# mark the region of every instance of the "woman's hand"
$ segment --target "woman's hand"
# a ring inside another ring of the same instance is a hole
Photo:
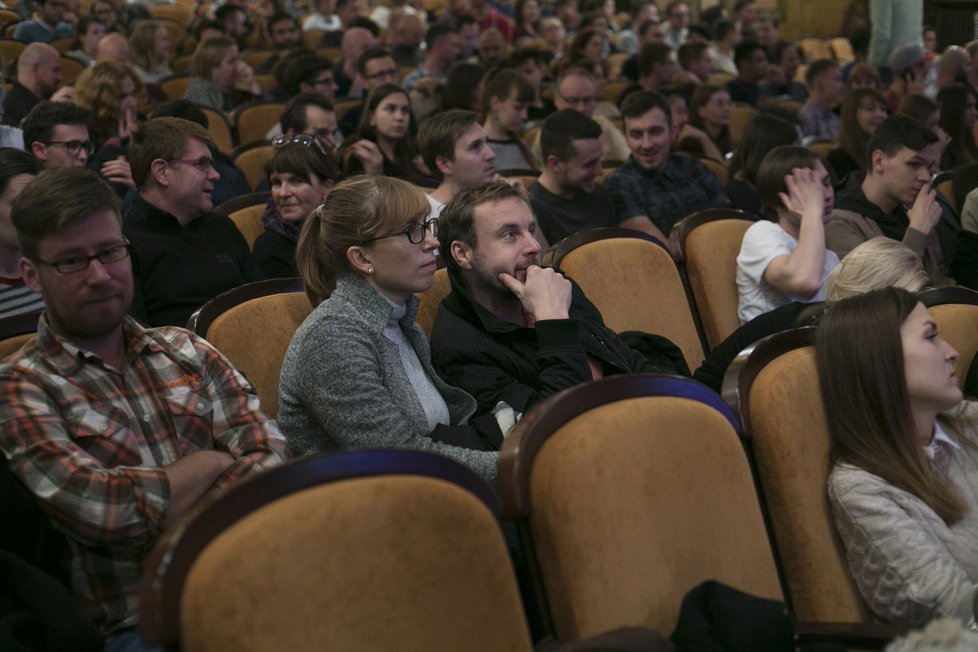
[[[360,161],[366,174],[375,175],[381,175],[383,172],[383,156],[378,147],[374,142],[365,139],[361,139],[350,145],[351,154]]]
[[[100,172],[107,182],[122,184],[133,190],[137,189],[132,177],[130,164],[122,155],[113,160],[106,161],[102,166]]]
[[[121,141],[129,138],[137,125],[137,119],[135,107],[128,107],[118,119],[117,136]]]
[[[258,83],[253,70],[243,59],[238,59],[235,65],[235,88],[249,93],[253,95],[262,95],[262,90],[260,84]]]

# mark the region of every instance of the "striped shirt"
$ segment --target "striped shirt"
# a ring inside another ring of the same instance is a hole
[[[41,295],[33,292],[20,278],[12,278],[0,277],[0,318],[8,317],[20,314],[40,312],[44,310],[44,304]]]
[[[224,450],[237,459],[214,484],[218,487],[253,472],[279,463],[286,457],[285,442],[274,424],[260,412],[257,398],[248,382],[211,345],[186,330],[168,327],[147,330],[127,316],[123,326],[127,354],[122,369],[116,369],[53,333],[42,315],[37,335],[0,367],[0,448],[10,461],[11,468],[68,537],[71,546],[73,591],[90,603],[103,635],[135,624],[138,617],[138,585],[143,560],[164,528],[171,490],[163,467],[193,452],[212,449]]]

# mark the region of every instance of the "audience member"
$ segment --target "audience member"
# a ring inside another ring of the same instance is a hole
[[[174,52],[167,28],[162,20],[151,20],[138,22],[134,27],[130,40],[130,44],[135,65],[143,81],[148,84],[157,84],[164,79],[174,74],[170,65]]]
[[[541,246],[535,236],[536,224],[525,193],[500,182],[461,190],[443,210],[439,226],[440,253],[447,266],[453,290],[439,308],[431,338],[434,367],[448,380],[475,396],[480,414],[489,413],[501,402],[522,413],[541,400],[568,387],[614,374],[661,371],[687,373],[680,351],[666,339],[645,335],[644,342],[654,354],[647,357],[604,324],[599,312],[576,285],[552,269],[539,267]]]
[[[846,92],[850,91],[857,88],[873,88],[882,92],[884,90],[884,86],[878,70],[871,64],[867,62],[861,62],[852,66],[849,72],[846,83]]]
[[[485,68],[481,64],[469,62],[459,62],[451,67],[443,91],[443,106],[445,110],[456,109],[477,111],[481,104],[481,98],[484,85]]]
[[[762,215],[763,209],[757,186],[760,167],[767,153],[781,146],[800,144],[800,131],[798,126],[778,116],[761,113],[753,118],[745,131],[740,144],[735,150],[728,169],[728,182],[725,190],[733,208],[737,208],[758,216]]]
[[[928,95],[932,97],[939,91],[954,84],[969,84],[972,65],[971,56],[965,49],[959,46],[953,45],[946,49],[939,61],[937,75],[932,84],[927,87]]]
[[[266,174],[271,190],[271,196],[262,215],[263,232],[255,241],[252,248],[252,258],[257,271],[266,278],[291,278],[299,276],[295,258],[296,246],[302,226],[307,218],[321,203],[339,176],[339,170],[331,157],[322,154],[313,136],[282,136],[274,141],[275,151],[266,165]]]
[[[14,40],[30,43],[46,43],[59,38],[74,36],[75,32],[73,25],[65,21],[64,17],[67,6],[62,0],[33,0],[34,11],[31,19],[20,21],[15,25],[12,35]]]
[[[27,285],[43,296],[46,309],[38,324],[38,334],[0,368],[0,379],[9,397],[0,404],[0,446],[14,473],[67,536],[71,548],[72,590],[89,608],[110,649],[142,649],[137,631],[142,563],[160,535],[208,495],[284,460],[287,446],[273,423],[260,412],[257,398],[248,382],[208,343],[182,328],[147,329],[126,315],[134,290],[129,244],[123,235],[118,200],[114,192],[89,169],[49,169],[26,187],[13,207],[13,219],[22,248],[21,271]]]
[[[337,31],[341,29],[339,18],[334,12],[336,0],[315,0],[312,4],[310,13],[304,19],[302,25],[302,31]]]
[[[556,60],[564,55],[567,33],[564,26],[558,18],[553,16],[542,17],[540,24],[540,30],[543,40],[553,52]]]
[[[756,41],[766,48],[768,52],[773,54],[776,47],[785,43],[780,38],[779,29],[780,21],[777,15],[772,11],[762,11],[757,14],[752,26]],[[772,63],[778,60],[772,57]]]
[[[460,60],[466,61],[472,59],[477,56],[477,46],[480,34],[479,24],[471,14],[463,14],[453,17],[452,21],[456,28],[459,34],[460,46]]]
[[[681,69],[694,75],[701,82],[706,82],[709,77],[713,74],[713,64],[706,44],[698,43],[686,43],[678,49],[677,56],[678,62]]]
[[[737,46],[735,50],[735,60],[738,70],[738,76],[728,83],[728,90],[733,101],[756,106],[761,99],[770,96],[772,90],[766,85],[768,61],[764,48],[755,42],[747,42]]]
[[[338,137],[339,132],[333,104],[321,96],[313,94],[302,94],[294,97],[285,105],[280,121],[280,129],[281,133],[274,136],[283,135],[290,138],[294,136],[311,136],[317,140],[322,150],[331,158],[342,139]]]
[[[152,325],[185,325],[192,312],[217,295],[251,280],[250,252],[243,236],[227,217],[211,212],[213,187],[219,178],[210,149],[214,144],[206,129],[195,123],[177,118],[163,117],[149,120],[134,133],[130,151],[131,171],[139,193],[126,212],[123,231],[131,244],[132,264],[137,286],[130,314]]]
[[[80,18],[77,25],[77,36],[73,49],[65,52],[65,56],[76,61],[84,67],[90,66],[94,63],[99,42],[106,35],[106,28],[94,14],[87,14]]]
[[[704,132],[708,136],[709,142],[713,147],[703,153],[719,161],[724,161],[726,153],[733,150],[729,127],[731,111],[731,100],[730,95],[725,87],[706,84],[698,87],[692,96],[689,107],[689,123]]]
[[[368,82],[359,69],[360,59],[367,51],[377,47],[377,39],[370,31],[362,27],[351,27],[342,35],[341,58],[334,64],[333,71],[334,79],[338,87],[336,92],[339,97],[349,96],[356,97],[364,95],[369,92],[364,87]],[[396,77],[397,69],[391,57],[392,68]],[[396,81],[393,77],[378,83],[385,83]],[[389,51],[384,53],[389,57]]]
[[[404,79],[403,85],[406,90],[410,91],[419,80],[430,77],[442,82],[446,81],[448,71],[459,55],[460,50],[458,33],[454,28],[445,23],[439,23],[430,27],[425,37],[426,49],[423,63],[413,72]]]
[[[555,0],[553,7],[554,13],[566,30],[567,36],[571,38],[575,36],[580,27],[581,17],[578,6],[577,0]]]
[[[245,61],[238,59],[238,49],[233,40],[227,37],[219,37],[205,40],[197,46],[193,58],[193,73],[183,97],[202,106],[227,114],[238,104],[247,99],[254,99],[262,95],[262,90],[250,66]]]
[[[978,161],[978,146],[975,141],[974,132],[975,125],[978,120],[978,109],[976,109],[976,91],[967,84],[955,84],[941,90],[937,95],[937,100],[940,106],[940,126],[950,138],[950,142],[944,150],[940,165],[941,169],[951,170],[968,163]]]
[[[410,134],[411,113],[409,97],[402,87],[392,84],[385,84],[372,91],[369,97],[357,132],[344,143],[343,150],[344,171],[347,177],[362,173],[395,177],[414,182],[421,182],[430,175],[417,152],[414,139]]]
[[[391,55],[399,67],[416,67],[422,62],[424,54],[422,47],[425,41],[426,27],[423,18],[417,14],[406,14],[396,22],[390,33],[389,44]]]
[[[768,152],[761,164],[757,177],[757,187],[766,216],[774,219],[755,222],[745,233],[737,259],[738,315],[742,324],[790,302],[810,303],[824,300],[826,278],[840,260],[835,253],[826,249],[824,226],[833,210],[833,191],[829,175],[816,154],[805,148],[794,146],[782,146]]]
[[[639,92],[629,96],[622,105],[625,135],[631,150],[631,157],[606,179],[604,186],[610,191],[622,197],[629,218],[642,217],[649,221],[647,231],[665,243],[674,223],[689,214],[713,206],[727,204],[727,198],[719,182],[712,172],[692,157],[671,154],[671,111],[667,98],[655,93]]]
[[[795,43],[778,42],[767,50],[769,62],[768,71],[768,84],[773,96],[783,96],[789,99],[803,102],[808,99],[808,90],[804,84],[796,81],[796,76],[800,68],[801,58],[798,47]]]
[[[495,8],[489,0],[469,0],[472,14],[479,23],[480,32],[484,33],[491,29],[497,30],[502,36],[506,43],[512,44],[514,40],[514,24],[512,20]],[[576,13],[576,0],[557,0],[554,4],[554,11],[568,29],[573,29],[576,25],[573,20],[567,20],[562,14],[571,7]],[[579,23],[579,14],[577,19]]]
[[[356,62],[356,68],[358,76],[358,86],[368,95],[383,85],[396,84],[398,79],[398,68],[388,50],[377,47],[365,50]],[[340,130],[344,135],[353,135],[357,130],[361,120],[366,102],[366,97],[362,103],[348,109],[342,117],[339,124]]]
[[[954,370],[958,353],[941,337],[929,311],[906,290],[888,288],[841,300],[830,307],[818,328],[815,356],[828,429],[832,442],[828,497],[853,579],[871,612],[883,621],[918,628],[935,618],[948,617],[968,621],[973,618],[974,574],[978,559],[971,542],[978,527],[978,507],[973,480],[977,467],[974,404],[965,402]]]
[[[477,405],[467,393],[442,381],[432,367],[428,340],[414,321],[419,302],[415,295],[432,287],[436,264],[438,219],[425,219],[430,208],[421,191],[402,181],[385,177],[359,177],[341,182],[328,195],[321,208],[310,214],[297,246],[297,263],[307,289],[318,305],[296,332],[283,362],[278,421],[296,455],[351,448],[404,448],[433,451],[466,464],[491,481],[495,477],[498,448],[502,441],[501,428],[492,416],[468,425]]]
[[[735,0],[733,8],[733,17],[741,33],[744,40],[758,41],[753,30],[753,25],[757,15],[756,6],[754,0]]]
[[[476,48],[479,61],[483,66],[489,69],[499,66],[504,62],[509,53],[509,47],[505,38],[502,32],[495,28],[490,28],[481,32],[477,44]]]
[[[89,115],[87,110],[71,103],[46,101],[36,105],[23,121],[24,141],[25,147],[45,168],[60,167],[84,167],[95,149],[89,137],[88,125]]]
[[[433,192],[425,194],[431,208],[431,217],[438,218],[444,206],[460,189],[489,182],[498,178],[494,166],[495,153],[488,144],[486,135],[474,112],[454,109],[434,115],[422,122],[417,139],[423,160],[439,184]]]
[[[886,102],[882,92],[873,87],[854,88],[846,94],[841,110],[839,138],[839,147],[832,150],[827,156],[827,160],[837,179],[842,183],[850,173],[867,169],[867,148],[870,138],[887,116]]]
[[[24,281],[20,273],[19,264],[22,255],[15,228],[11,220],[11,212],[13,204],[21,193],[24,187],[40,173],[42,165],[29,154],[21,150],[4,147],[0,149],[0,319],[20,314],[41,312],[44,307],[41,295],[30,288]]]
[[[214,13],[214,19],[220,26],[223,31],[224,37],[231,39],[239,49],[243,49],[246,45],[244,40],[249,28],[247,16],[244,7],[231,3],[226,3],[217,7]]]
[[[893,77],[892,82],[885,92],[887,107],[891,113],[895,112],[900,100],[905,96],[911,93],[925,93],[925,83],[927,75],[927,64],[930,59],[919,44],[905,44],[895,49],[890,59],[890,67]]]
[[[618,50],[633,55],[637,53],[641,44],[639,32],[641,26],[647,23],[660,23],[659,8],[653,0],[633,0],[631,5],[629,27],[620,32],[616,41]]]
[[[729,19],[720,19],[714,28],[715,34],[715,40],[709,51],[712,59],[714,71],[738,76],[738,68],[735,58],[735,50],[741,41],[741,36],[735,22]]]
[[[296,19],[291,15],[282,11],[277,11],[265,21],[268,33],[269,43],[269,49],[275,52],[256,67],[257,74],[267,74],[272,73],[276,66],[300,45],[300,28]]]
[[[944,152],[951,139],[940,125],[941,119],[941,109],[939,104],[925,95],[916,93],[905,96],[901,101],[895,114],[907,115],[919,121],[925,126],[933,131],[939,137],[934,146],[935,159],[941,161]]]
[[[496,154],[496,169],[539,169],[529,147],[520,134],[527,119],[528,107],[534,96],[532,86],[517,72],[505,69],[498,72],[489,80],[483,93],[480,113],[483,118],[483,126],[490,146]]]
[[[944,261],[935,229],[941,218],[942,210],[935,198],[935,191],[931,186],[931,171],[936,165],[933,149],[938,137],[914,118],[897,115],[886,119],[870,138],[866,152],[867,174],[852,174],[837,196],[832,218],[825,228],[827,246],[842,258],[858,244],[878,235],[883,235],[902,242],[921,257],[924,267],[935,284],[954,284],[942,267]]]
[[[6,93],[3,104],[3,125],[19,126],[22,120],[36,104],[51,97],[62,83],[63,77],[59,52],[49,45],[42,43],[32,43],[26,47],[18,58],[16,79],[11,89]]]
[[[281,99],[287,101],[300,94],[316,94],[332,102],[336,99],[336,95],[338,88],[332,70],[332,65],[330,61],[312,52],[298,50],[286,57],[276,68],[274,74],[277,82],[276,95]]]
[[[684,0],[670,0],[666,6],[665,11],[667,24],[665,28],[665,42],[671,48],[675,50],[685,43],[689,32],[689,28],[691,13],[688,3]]]
[[[842,100],[844,88],[839,67],[833,60],[821,59],[810,64],[804,75],[809,94],[808,99],[800,110],[803,136],[826,140],[836,140],[840,127],[840,118],[831,110]]]
[[[123,63],[134,64],[127,38],[122,34],[118,32],[113,32],[105,35],[99,42],[95,55],[96,62],[101,61],[109,60]]]
[[[543,120],[555,110],[554,102],[542,96],[542,87],[546,55],[543,51],[534,47],[521,47],[513,51],[507,60],[505,66],[518,72],[528,81],[533,88],[535,97],[528,108],[528,121]]]
[[[529,189],[530,201],[540,229],[548,242],[555,243],[572,234],[585,229],[604,227],[636,228],[647,231],[648,223],[640,218],[629,218],[626,214],[621,198],[605,189],[596,182],[602,171],[601,127],[597,122],[578,111],[563,109],[550,116],[542,127],[540,142],[544,164],[542,173]]]
[[[539,24],[541,16],[541,9],[539,0],[516,0],[514,12],[514,43],[519,46],[522,40],[534,40],[542,38],[539,32]]]

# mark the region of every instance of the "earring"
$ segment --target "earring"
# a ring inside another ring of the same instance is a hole
[[[367,272],[369,274],[373,274],[374,272],[374,268],[372,265],[368,267]]]

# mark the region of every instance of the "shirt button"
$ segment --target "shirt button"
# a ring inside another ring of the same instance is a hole
[[[198,410],[202,410],[204,409],[204,405],[203,402],[199,402],[195,405]]]
[[[146,414],[148,415],[144,415],[143,420],[143,421],[148,423],[149,421],[150,423],[151,419],[150,415]]]
[[[108,429],[108,424],[104,422],[100,425],[100,430],[105,431]]]

